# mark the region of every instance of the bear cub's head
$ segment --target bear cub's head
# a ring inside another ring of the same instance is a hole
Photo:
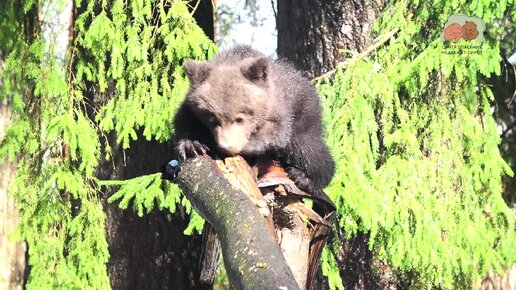
[[[234,62],[215,63],[208,61],[198,61],[188,60],[184,65],[184,69],[190,81],[190,90],[185,100],[186,104],[211,133],[217,145],[221,151],[229,155],[244,154],[256,154],[266,146],[267,140],[261,140],[264,130],[270,130],[270,115],[273,110],[272,106],[278,105],[278,101],[274,99],[274,95],[272,91],[271,72],[272,61],[266,57],[250,57]]]

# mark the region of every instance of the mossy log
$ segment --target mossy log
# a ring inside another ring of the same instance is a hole
[[[217,164],[210,157],[200,157],[194,159],[190,159],[183,163],[177,177],[176,181],[183,190],[195,209],[213,226],[218,234],[221,245],[227,273],[232,286],[237,289],[300,289],[289,266],[286,261],[267,221],[256,207],[261,205],[259,200],[254,200],[245,193],[230,184]]]

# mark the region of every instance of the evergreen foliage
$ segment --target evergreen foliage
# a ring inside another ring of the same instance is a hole
[[[27,289],[110,289],[106,266],[109,256],[106,239],[105,216],[98,194],[101,185],[121,185],[121,190],[110,199],[122,197],[121,206],[126,207],[132,201],[133,206],[140,215],[156,206],[174,212],[177,204],[184,204],[190,212],[191,207],[174,186],[162,184],[159,175],[144,176],[127,182],[97,181],[95,174],[101,154],[101,141],[108,132],[115,132],[118,140],[126,149],[140,130],[147,140],[167,141],[172,134],[171,121],[176,108],[186,93],[188,84],[181,68],[182,61],[187,58],[204,59],[215,53],[215,47],[195,23],[185,1],[116,0],[112,1],[74,1],[79,12],[74,23],[74,38],[64,65],[55,55],[55,42],[44,39],[37,15],[47,22],[45,4],[61,10],[66,1],[25,1],[20,6],[17,0],[0,2],[0,50],[7,56],[1,76],[1,99],[8,98],[17,117],[9,128],[0,146],[0,157],[18,161],[17,175],[10,189],[10,194],[16,199],[20,212],[20,224],[15,235],[17,239],[27,241],[29,249],[30,276]],[[203,223],[195,214],[188,232],[199,229]],[[94,120],[90,119],[84,108],[93,108]],[[110,148],[105,148],[106,159],[110,157]]]
[[[485,82],[485,78],[500,73],[499,45],[497,41],[502,31],[499,25],[505,15],[512,12],[512,21],[516,20],[512,1],[443,1],[435,2],[413,1],[396,1],[388,5],[374,29],[376,35],[380,36],[399,28],[395,37],[368,57],[351,59],[343,65],[329,78],[324,78],[317,83],[326,108],[327,140],[338,163],[336,178],[327,190],[337,204],[339,216],[339,230],[349,238],[359,230],[369,234],[369,247],[374,250],[376,259],[384,261],[415,289],[468,289],[490,270],[499,271],[511,265],[516,259],[515,215],[503,201],[501,176],[513,173],[501,157],[498,149],[499,139],[496,124],[490,110],[492,94]],[[458,12],[481,18],[487,26],[486,42],[468,42],[461,40],[457,45],[439,39],[448,17]],[[343,289],[336,272],[331,272],[333,257],[325,251],[323,265],[334,288]],[[478,51],[469,54],[464,46],[478,46]],[[460,54],[449,53],[449,49],[460,49]],[[339,245],[334,243],[333,248],[338,250]]]

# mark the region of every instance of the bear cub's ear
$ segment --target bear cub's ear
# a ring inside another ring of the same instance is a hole
[[[207,62],[203,61],[187,60],[183,65],[185,72],[191,83],[192,84],[198,84],[204,82],[208,77],[211,69],[210,68]]]
[[[241,68],[241,71],[246,78],[253,82],[258,81],[266,81],[269,71],[270,64],[270,60],[266,57],[257,57],[259,58],[248,59]]]

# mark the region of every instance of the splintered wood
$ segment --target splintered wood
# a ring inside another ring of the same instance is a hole
[[[312,195],[298,189],[281,167],[270,164],[263,166],[258,165],[251,168],[242,157],[238,156],[215,161],[225,177],[233,187],[242,191],[252,200],[262,215],[271,233],[277,241],[282,250],[283,255],[292,271],[298,284],[301,289],[310,289],[318,266],[319,258],[327,236],[331,230],[331,225],[335,213],[333,205],[320,200],[313,200],[314,205],[317,205],[318,213],[302,201],[303,198],[312,199]]]
[[[236,157],[227,158],[224,160],[216,160],[216,164],[222,172],[224,176],[233,187],[242,191],[253,201],[264,218],[268,228],[273,235],[274,233],[274,226],[271,213],[266,201],[259,189],[256,181],[253,177],[255,176],[252,169],[242,157],[238,156]]]

